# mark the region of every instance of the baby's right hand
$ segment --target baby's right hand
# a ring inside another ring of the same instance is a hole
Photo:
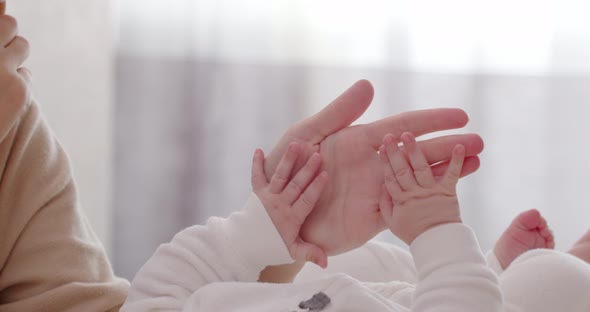
[[[461,222],[459,206],[456,191],[456,185],[460,176],[466,151],[462,145],[455,146],[450,163],[444,176],[440,178],[435,178],[429,165],[412,134],[405,132],[401,137],[406,153],[400,150],[393,135],[386,135],[379,152],[384,164],[385,178],[385,184],[379,205],[383,219],[393,233],[403,241],[409,245],[422,233],[435,226],[455,222]]]
[[[315,152],[308,160],[304,167],[293,174],[294,165],[302,150],[298,143],[291,143],[278,165],[274,174],[269,182],[264,170],[264,155],[262,150],[257,149],[253,157],[252,174],[252,188],[262,203],[286,245],[292,258],[297,261],[312,261],[324,269],[327,265],[327,255],[321,248],[302,239],[300,235],[301,226],[316,204],[327,182],[327,172],[323,171],[318,174],[321,164],[321,156]]]
[[[21,67],[24,62],[28,57],[29,49],[28,43],[24,38],[17,36],[18,31],[16,20],[12,17],[1,14],[0,17],[0,142],[2,142],[28,103],[30,95],[30,73],[26,69]]]

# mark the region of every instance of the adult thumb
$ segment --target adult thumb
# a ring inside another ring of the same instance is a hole
[[[368,80],[359,80],[322,110],[309,118],[304,120],[301,124],[301,128],[310,131],[303,137],[317,141],[321,141],[325,137],[344,128],[349,126],[363,114],[369,106],[372,101],[374,94],[374,88]]]

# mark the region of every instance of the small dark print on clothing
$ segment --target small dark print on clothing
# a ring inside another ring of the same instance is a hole
[[[303,309],[307,309],[311,312],[314,312],[321,311],[330,303],[330,299],[327,295],[322,292],[313,295],[311,299],[304,301],[303,301],[299,304],[299,308]]]

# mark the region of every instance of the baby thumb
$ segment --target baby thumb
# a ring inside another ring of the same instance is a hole
[[[302,243],[301,250],[304,257],[305,261],[312,262],[319,266],[323,268],[327,268],[327,256],[325,252],[319,247],[313,244],[309,243]]]

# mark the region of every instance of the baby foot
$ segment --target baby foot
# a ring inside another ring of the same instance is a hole
[[[546,248],[553,249],[555,245],[553,235],[547,224],[546,220],[542,217],[539,211],[535,209],[531,209],[520,214],[514,219],[510,225],[500,237],[496,243],[494,248],[494,252],[504,270],[519,256],[523,253],[529,250],[541,248]],[[590,241],[590,234],[587,240]]]
[[[578,240],[568,252],[573,255],[589,263],[590,263],[590,230],[589,230]]]

